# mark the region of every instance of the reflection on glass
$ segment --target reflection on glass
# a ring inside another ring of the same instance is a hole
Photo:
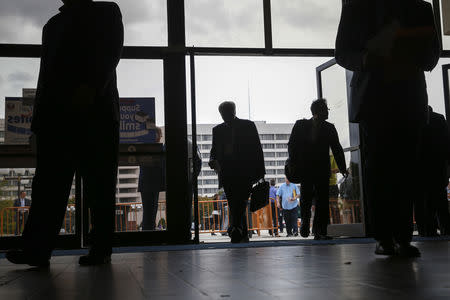
[[[190,0],[185,2],[186,26],[186,44],[190,46],[223,47],[264,47],[264,31],[263,8],[263,2],[258,0],[242,0],[238,1],[218,0]]]
[[[20,168],[12,169],[10,168],[0,169],[0,237],[13,236],[20,236],[23,230],[29,214],[29,209],[33,199],[31,196],[32,181],[35,174],[35,168]],[[65,214],[60,231],[61,235],[75,234],[75,181],[73,181]]]
[[[323,96],[327,101],[330,112],[328,121],[334,124],[337,130],[342,147],[345,148],[350,146],[350,138],[348,114],[347,93],[346,74],[345,69],[337,65],[335,65],[322,72],[322,80]]]
[[[274,47],[283,48],[334,48],[335,39],[339,22],[342,2],[334,0],[298,0],[294,1],[290,0],[277,0],[271,2],[272,8],[272,17],[273,41]]]
[[[349,176],[345,178],[339,173],[336,177],[336,182],[332,186],[330,180],[330,224],[353,224],[362,222],[361,213],[361,199],[360,180],[359,151],[345,152],[347,168],[348,167]]]

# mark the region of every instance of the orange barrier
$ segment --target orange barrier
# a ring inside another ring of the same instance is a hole
[[[21,235],[25,225],[25,223],[29,213],[29,207],[4,207],[0,212],[0,236],[17,236]],[[67,207],[66,212],[61,229],[60,234],[75,234],[75,205],[69,204]]]
[[[199,221],[199,229],[200,233],[206,233],[227,232],[229,221],[229,216],[230,212],[227,200],[208,200],[204,201],[199,201],[198,211]],[[275,204],[275,211],[277,218],[276,226],[273,226],[272,221],[272,204],[269,200],[269,204],[265,207],[249,215],[248,207],[246,212],[247,220],[247,224],[250,224],[249,220],[250,216],[252,221],[252,226],[249,226],[249,230],[255,230],[259,232],[261,230],[278,230],[278,209]]]

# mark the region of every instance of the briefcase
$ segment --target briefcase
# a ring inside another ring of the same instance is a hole
[[[285,166],[285,173],[286,177],[289,181],[289,182],[297,184],[301,182],[302,176],[301,171],[298,165],[296,165],[289,157],[286,161]]]
[[[269,182],[268,182],[264,180],[260,180],[253,186],[251,191],[250,212],[254,212],[264,207],[269,204],[269,193],[270,187]]]

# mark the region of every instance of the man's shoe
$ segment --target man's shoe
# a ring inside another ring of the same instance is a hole
[[[309,236],[310,232],[310,224],[309,220],[305,220],[304,222],[301,222],[300,231],[300,235],[305,238],[307,238]]]
[[[109,254],[93,254],[89,253],[88,255],[82,256],[79,259],[79,264],[82,266],[90,266],[108,264],[111,262],[111,255]]]
[[[394,243],[391,241],[377,241],[376,245],[375,254],[380,255],[386,255],[390,256],[395,254],[395,252]]]
[[[410,258],[419,257],[422,255],[421,254],[418,248],[414,246],[413,246],[409,243],[396,243],[394,247],[395,250],[395,254],[401,257]]]
[[[231,236],[231,243],[240,243],[243,238],[243,233],[242,229],[236,227],[232,227],[234,228],[231,230],[230,238]],[[248,239],[248,236],[247,237]]]
[[[294,235],[290,234],[287,234],[286,238],[287,237],[292,237]]]
[[[315,234],[314,236],[314,240],[332,240],[332,237],[325,235]]]
[[[47,267],[51,264],[50,263],[48,258],[43,258],[31,255],[23,250],[22,250],[16,249],[18,250],[9,250],[6,254],[6,256],[7,260],[14,264],[26,264],[35,267]]]
[[[294,233],[294,236],[297,237],[298,237],[299,234],[298,233]]]

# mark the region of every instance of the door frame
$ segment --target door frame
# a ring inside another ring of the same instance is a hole
[[[364,196],[364,184],[363,186],[364,176],[363,171],[360,145],[359,128],[358,124],[349,123],[350,133],[351,147],[345,148],[343,153],[356,153],[359,162],[358,166],[359,170],[360,204],[361,218],[362,223],[346,224],[329,224],[327,231],[330,236],[366,237],[366,220]],[[323,91],[322,73],[337,64],[336,59],[333,58],[317,67],[316,70],[317,98],[319,99],[324,98]],[[346,70],[347,100],[348,105],[350,102],[349,84],[352,76]]]

